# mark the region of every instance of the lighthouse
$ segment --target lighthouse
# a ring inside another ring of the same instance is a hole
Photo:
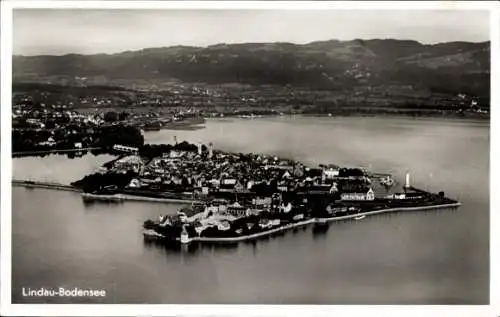
[[[406,174],[406,178],[404,187],[405,189],[409,189],[410,187],[410,174],[408,171]]]
[[[180,241],[182,244],[186,244],[190,242],[189,235],[186,229],[185,225],[182,226],[182,231],[180,237]]]
[[[200,155],[202,155],[202,144],[200,143],[198,143],[198,155],[202,156]]]

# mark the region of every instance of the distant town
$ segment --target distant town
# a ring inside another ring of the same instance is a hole
[[[142,144],[140,130],[145,131],[165,129],[200,129],[207,118],[224,117],[256,118],[264,116],[309,115],[334,116],[345,115],[376,115],[443,116],[489,118],[489,109],[476,97],[460,93],[453,97],[434,95],[427,103],[416,106],[399,106],[392,104],[398,99],[383,97],[387,92],[380,91],[380,100],[374,99],[375,87],[370,93],[370,97],[366,97],[361,91],[351,96],[330,101],[337,105],[349,103],[349,107],[333,107],[324,105],[330,97],[327,92],[303,91],[284,87],[277,89],[270,87],[267,92],[262,87],[255,91],[232,88],[218,89],[199,88],[194,85],[175,85],[158,91],[151,89],[132,90],[114,87],[69,87],[34,84],[15,86],[12,113],[13,152],[19,154],[39,151],[102,148],[118,144],[132,145],[136,146]],[[358,107],[357,103],[364,105]]]
[[[364,86],[342,91],[313,90],[302,87],[263,85],[256,86],[237,84],[224,84],[218,85],[179,83],[174,82],[162,85],[150,84],[137,85],[119,82],[124,86],[99,86],[87,84],[62,85],[51,83],[19,83],[14,85],[13,108],[17,115],[36,108],[44,112],[61,111],[76,111],[82,113],[91,113],[111,111],[119,111],[159,114],[167,114],[194,109],[205,117],[230,116],[288,115],[292,114],[315,115],[395,115],[418,116],[464,116],[489,117],[489,100],[464,93],[435,93],[427,92],[416,85]]]

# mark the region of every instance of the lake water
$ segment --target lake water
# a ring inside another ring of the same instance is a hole
[[[141,231],[143,221],[176,211],[180,205],[130,202],[119,204],[102,204],[84,205],[78,193],[13,187],[12,299],[14,303],[64,303],[68,302],[214,304],[488,304],[489,297],[489,121],[385,118],[309,118],[299,117],[249,120],[228,120],[208,121],[204,130],[147,132],[146,141],[152,143],[170,143],[175,135],[178,140],[213,142],[215,147],[238,152],[257,152],[274,153],[313,163],[332,163],[349,166],[363,166],[378,172],[392,172],[401,182],[407,170],[412,174],[412,185],[434,191],[444,190],[448,196],[459,199],[464,205],[457,209],[391,214],[368,217],[363,220],[332,223],[326,233],[315,233],[311,228],[256,242],[223,247],[203,247],[174,250],[144,243]],[[68,183],[89,173],[111,157],[90,155],[71,160],[61,156],[14,159],[13,174],[16,179],[37,179]],[[22,287],[37,288],[79,287],[106,290],[106,298],[35,298],[22,296]]]

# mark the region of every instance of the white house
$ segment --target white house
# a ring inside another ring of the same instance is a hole
[[[338,183],[333,183],[331,188],[330,189],[330,193],[336,193],[338,191],[337,184]]]
[[[276,226],[280,225],[281,222],[280,219],[274,219],[276,220],[272,220],[270,221],[272,226]]]
[[[234,204],[227,206],[227,213],[235,217],[242,217],[246,215],[246,208],[242,206],[237,202],[234,203]]]
[[[230,225],[229,222],[225,221],[221,221],[223,222],[219,222],[217,226],[218,228],[218,230],[225,231],[230,229]]]
[[[236,179],[223,179],[221,183],[223,185],[236,185],[237,181]]]
[[[323,175],[325,179],[332,179],[338,176],[339,174],[339,170],[337,169],[328,169],[323,171]]]
[[[295,215],[293,218],[293,220],[297,221],[298,220],[304,219],[304,215],[302,214],[297,214],[299,215]]]
[[[130,183],[129,183],[127,187],[133,188],[137,188],[141,187],[141,182],[137,179],[132,179]]]
[[[282,176],[282,178],[287,178],[285,179],[291,178],[291,175],[289,171],[286,171]]]
[[[290,202],[286,205],[282,204],[280,207],[280,209],[283,213],[287,213],[291,211],[293,207],[291,203]]]
[[[262,198],[258,197],[253,199],[252,200],[253,205],[259,206],[270,205],[272,201],[270,197],[268,197]]]

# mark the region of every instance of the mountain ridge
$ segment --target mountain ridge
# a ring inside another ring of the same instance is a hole
[[[149,48],[110,54],[71,54],[61,55],[13,56],[13,79],[49,76],[85,77],[102,76],[107,80],[118,79],[143,79],[155,81],[174,79],[184,82],[203,82],[211,84],[230,83],[241,83],[255,85],[287,85],[305,87],[309,89],[348,90],[361,86],[424,85],[430,90],[468,93],[478,95],[489,95],[490,53],[490,42],[468,42],[460,41],[430,44],[425,44],[412,40],[382,39],[354,39],[349,41],[331,40],[298,44],[283,42],[220,44],[204,46],[187,46],[183,45]]]
[[[175,48],[180,48],[199,49],[222,46],[251,45],[280,44],[285,44],[295,46],[304,46],[314,44],[328,43],[330,42],[345,43],[359,41],[373,41],[371,42],[379,41],[392,42],[390,41],[399,42],[412,42],[424,46],[428,46],[428,47],[453,44],[476,45],[486,44],[490,45],[490,41],[477,41],[479,42],[463,41],[437,42],[432,44],[425,44],[416,40],[406,39],[376,38],[368,39],[354,38],[356,39],[344,41],[336,39],[311,41],[303,44],[288,42],[252,42],[230,43],[224,43],[224,42],[202,46],[190,45],[177,45],[165,46],[151,47],[133,50],[127,50],[111,53],[98,53],[86,54],[71,52],[72,53],[56,54],[39,54],[33,55],[13,54],[12,57],[44,57],[51,56],[55,57],[74,56],[94,56],[105,55],[107,56],[138,52],[146,50],[151,50]]]

